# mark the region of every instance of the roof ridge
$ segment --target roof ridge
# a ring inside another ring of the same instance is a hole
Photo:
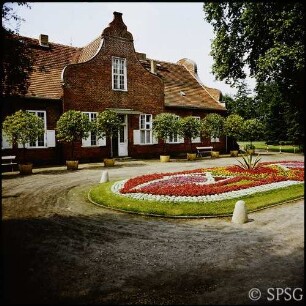
[[[152,60],[158,62],[172,64],[180,66],[182,66],[182,65],[172,62],[160,60],[154,59],[148,57],[145,59],[150,60]]]
[[[99,39],[101,39],[102,41],[102,39],[101,35],[99,35],[94,39],[93,39],[88,43],[84,46],[79,48],[82,49],[83,49],[87,47],[94,42]]]
[[[50,41],[49,40],[49,44],[61,46],[66,47],[73,49],[82,49],[81,47],[77,47],[71,46],[65,44],[57,43]],[[34,40],[34,41],[39,43],[39,39],[37,38],[31,37],[20,35],[17,36],[22,39],[24,38],[30,40]]]
[[[197,73],[196,76],[189,71],[184,65],[180,65],[183,66],[192,76],[192,77],[196,79],[199,84],[208,94],[212,99],[218,103],[218,104],[223,105],[221,102],[214,98],[211,94],[206,88],[206,87],[210,88],[209,87],[204,85],[202,81],[199,77]],[[214,89],[213,87],[212,89]]]

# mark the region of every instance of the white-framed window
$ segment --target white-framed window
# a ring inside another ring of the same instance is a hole
[[[47,129],[46,115],[46,111],[38,110],[28,110],[28,112],[37,116],[42,119],[44,123],[44,127],[45,133],[37,138],[37,140],[28,144],[27,147],[32,148],[42,148],[47,147],[47,141],[46,143],[47,137],[47,133],[46,129]]]
[[[211,137],[211,142],[220,142],[220,139],[217,137],[213,138],[215,137]]]
[[[152,114],[144,114],[140,115],[140,120],[139,124],[140,130],[140,144],[151,144],[153,143],[152,130]]]
[[[126,58],[112,57],[112,89],[115,90],[127,91],[127,75]]]
[[[90,133],[89,131],[89,135],[86,139],[82,139],[82,146],[85,147],[103,146],[107,144],[105,144],[105,139],[98,139],[96,133],[91,131]],[[88,116],[89,121],[92,122],[96,120],[97,116],[97,112],[83,112],[84,114]]]
[[[178,133],[176,133],[172,134],[168,139],[167,142],[171,144],[183,143],[184,141],[185,140],[181,137],[180,136]],[[178,116],[176,116],[176,118],[178,121],[180,117]]]

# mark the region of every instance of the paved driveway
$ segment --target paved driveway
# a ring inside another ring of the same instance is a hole
[[[57,167],[34,169],[34,175],[22,177],[15,173],[4,173],[2,179],[2,196],[5,297],[7,302],[14,303],[157,304],[255,304],[248,297],[249,290],[254,287],[262,291],[261,303],[272,297],[273,289],[267,292],[268,288],[301,288],[303,284],[304,256],[304,201],[302,200],[250,214],[251,222],[241,225],[232,224],[229,218],[219,219],[179,220],[144,217],[116,212],[94,206],[85,199],[90,186],[99,182],[103,168],[101,164],[82,164],[79,171],[69,172],[63,167]],[[235,163],[235,158],[225,158],[215,159],[206,158],[196,162],[176,161],[162,164],[158,161],[119,161],[116,167],[108,169],[111,181],[147,173],[175,171],[231,164]],[[305,156],[289,154],[262,154],[262,161],[291,160],[303,161]],[[295,298],[299,298],[300,290],[295,290]]]

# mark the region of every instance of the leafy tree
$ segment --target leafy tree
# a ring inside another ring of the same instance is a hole
[[[214,113],[210,113],[203,119],[202,120],[201,128],[203,135],[208,137],[217,138],[223,135],[224,129],[224,119],[220,114]]]
[[[262,115],[261,114],[262,121],[265,126],[265,140],[270,141],[277,143],[281,140],[288,140],[288,123],[290,127],[290,123],[288,121],[288,116],[286,108],[287,103],[284,101],[277,84],[275,83],[268,84],[264,83],[261,83],[256,86],[256,98],[259,111]]]
[[[10,20],[23,21],[20,17],[14,13],[13,9],[8,2],[2,6],[2,21],[3,21],[1,29],[2,51],[1,72],[0,70],[1,84],[1,96],[6,96],[23,95],[26,93],[29,86],[29,77],[31,72],[33,71],[34,55],[27,41],[18,36],[18,29],[10,29],[8,25]],[[16,2],[20,6],[24,5],[30,8],[30,6],[25,2]]]
[[[238,1],[236,2],[204,2],[205,19],[212,24],[215,35],[212,45],[211,55],[215,58],[212,70],[218,80],[224,80],[231,85],[235,85],[242,79],[246,79],[246,71],[250,71],[250,76],[255,78],[258,83],[276,83],[284,100],[295,109],[294,121],[296,126],[290,135],[295,135],[302,143],[305,135],[300,133],[304,126],[304,111],[303,107],[304,91],[304,78],[305,54],[304,41],[305,29],[304,2],[265,1],[261,2],[247,1]]]
[[[163,153],[166,154],[166,143],[167,139],[175,134],[180,133],[180,122],[175,114],[169,113],[160,113],[154,118],[153,123],[153,134],[159,139],[163,141]]]
[[[238,89],[236,94],[234,97],[234,104],[230,105],[231,113],[235,113],[240,115],[241,116],[245,119],[260,118],[261,115],[258,108],[257,101],[251,94],[251,92],[247,86],[245,82],[240,82],[237,86]]]
[[[74,160],[74,150],[75,142],[80,141],[88,137],[89,136],[89,132],[92,128],[91,124],[88,117],[80,111],[70,110],[65,112],[64,112],[58,120],[56,126],[57,135],[56,136],[58,140],[62,142],[71,143],[71,160]]]
[[[196,118],[192,116],[186,116],[188,117],[181,118],[180,121],[180,133],[182,137],[187,138],[190,144],[190,152],[193,152],[192,147],[192,139],[200,136],[201,128],[201,121]]]
[[[6,117],[2,125],[3,131],[8,140],[9,143],[14,146],[18,144],[23,145],[23,155],[22,162],[26,162],[26,145],[37,140],[37,138],[44,134],[44,123],[42,119],[35,115],[26,111],[20,110],[11,115]]]
[[[243,128],[244,119],[240,116],[236,114],[230,114],[224,121],[224,134],[232,138],[233,143],[232,147],[235,148],[235,143],[236,141],[241,139],[243,135],[242,126]]]
[[[107,109],[97,115],[96,123],[95,127],[96,127],[95,133],[96,131],[98,138],[102,138],[104,137],[109,138],[110,142],[110,157],[113,158],[113,146],[112,142],[113,138],[118,136],[118,132],[122,123],[118,114],[111,110]]]
[[[263,137],[265,128],[264,127],[263,123],[260,120],[256,119],[249,119],[245,121],[242,127],[243,134],[243,138],[246,140],[250,141],[250,148],[252,148],[253,147],[252,142],[255,140],[259,140]]]

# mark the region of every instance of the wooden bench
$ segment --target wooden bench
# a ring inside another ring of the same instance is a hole
[[[205,147],[196,147],[197,152],[197,156],[200,157],[202,157],[202,154],[209,152],[211,152],[213,148],[212,146],[207,146]]]
[[[16,158],[16,156],[2,156],[1,159],[2,159],[2,163],[1,166],[11,166],[11,167],[12,173],[14,169],[14,165],[18,165],[16,164],[18,163],[14,162]]]

